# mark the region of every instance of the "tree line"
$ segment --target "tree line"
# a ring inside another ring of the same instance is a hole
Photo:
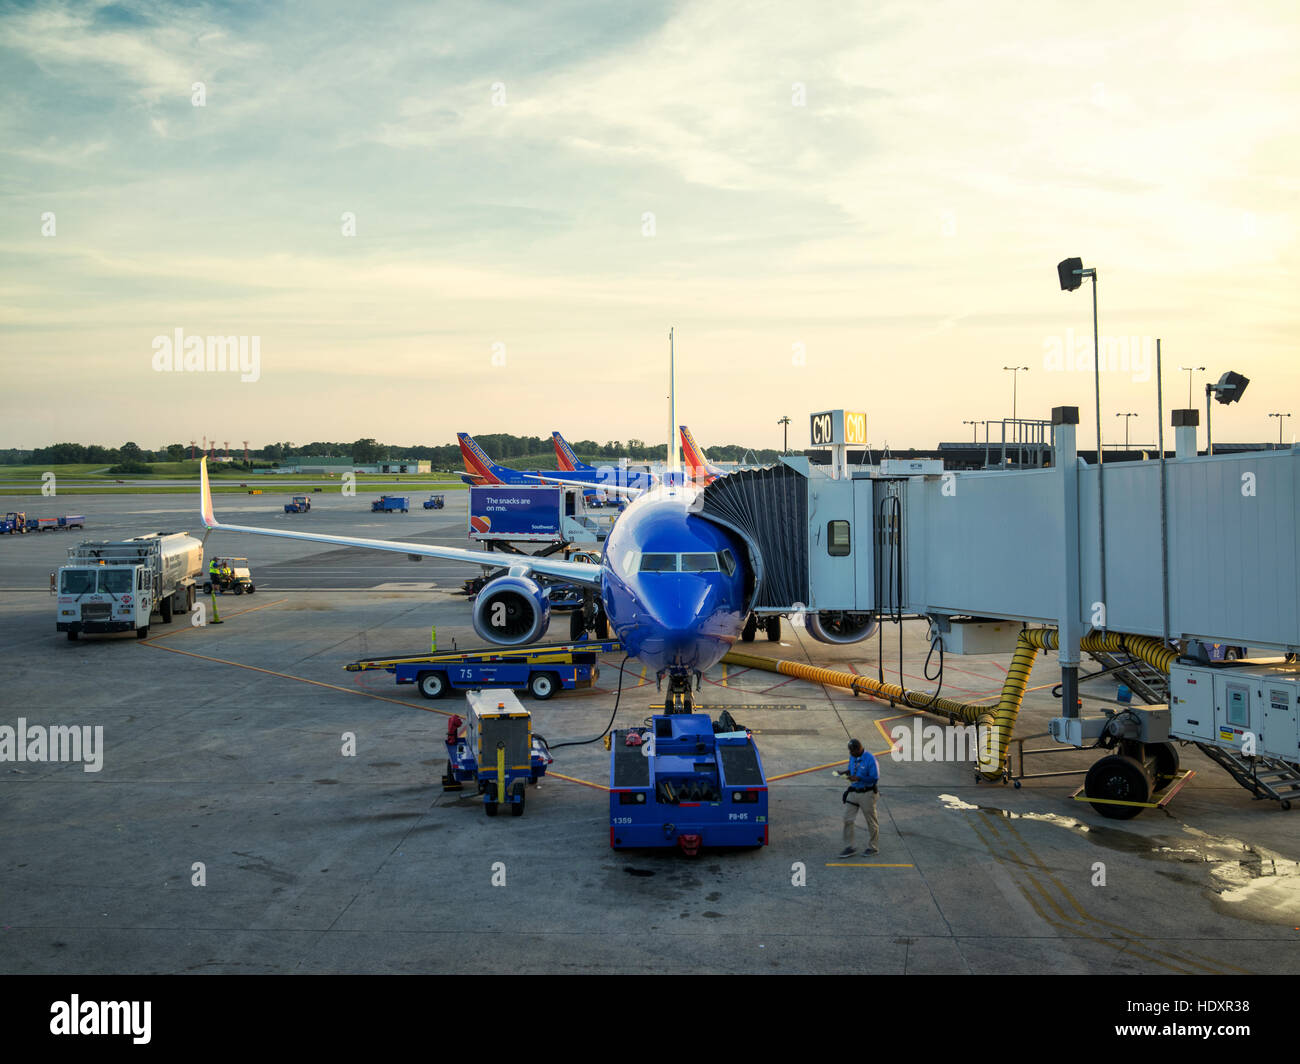
[[[372,437],[349,442],[320,441],[302,444],[283,441],[249,449],[249,466],[274,466],[300,458],[323,457],[348,457],[359,466],[406,458],[430,461],[435,469],[459,469],[462,465],[459,444],[400,446],[380,443]],[[67,442],[31,449],[0,449],[0,464],[49,466],[72,464],[103,464],[118,472],[147,472],[148,463],[188,460],[192,452],[189,444],[174,443],[153,451],[129,441],[117,447]],[[510,465],[513,460],[526,457],[539,468],[556,468],[551,437],[517,436],[502,432],[474,436],[487,454],[501,464]],[[570,441],[578,458],[596,465],[625,458],[633,462],[663,462],[666,447],[632,439],[625,441],[612,440],[601,443],[591,440]],[[705,447],[711,461],[726,462],[752,461],[762,464],[774,462],[780,453],[775,449],[752,449],[730,443]],[[231,448],[230,458],[243,467],[243,448]],[[214,447],[215,454],[224,455],[224,448]],[[196,457],[203,453],[197,448],[193,449]]]

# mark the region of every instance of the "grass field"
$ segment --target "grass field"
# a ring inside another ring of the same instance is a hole
[[[150,474],[109,474],[110,466],[99,463],[67,464],[44,467],[32,465],[0,465],[0,496],[29,495],[39,493],[45,472],[55,474],[58,495],[117,494],[182,494],[197,490],[200,461],[150,462]],[[323,487],[326,492],[334,491],[341,481],[337,475],[321,474],[284,475],[264,470],[231,469],[215,463],[209,467],[213,493],[240,493],[259,487],[267,495],[311,494],[313,487]],[[355,474],[358,491],[418,494],[422,491],[455,491],[467,487],[455,472],[435,472],[431,474]],[[539,453],[497,460],[517,470],[556,470],[554,452]],[[193,479],[193,485],[149,484],[151,478],[166,480]],[[591,457],[581,459],[593,465],[617,465],[618,459]]]

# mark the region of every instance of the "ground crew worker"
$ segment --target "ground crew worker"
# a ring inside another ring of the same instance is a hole
[[[847,776],[850,784],[841,797],[844,806],[843,821],[843,850],[837,855],[839,859],[846,859],[855,855],[854,843],[855,821],[860,813],[863,817],[869,832],[869,845],[860,853],[865,856],[877,853],[879,829],[876,811],[879,771],[875,757],[855,738],[851,738],[848,745],[850,756],[848,768],[839,775]]]

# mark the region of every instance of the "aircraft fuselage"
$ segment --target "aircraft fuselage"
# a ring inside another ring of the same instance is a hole
[[[610,626],[627,651],[657,673],[686,676],[706,670],[728,652],[740,634],[746,615],[747,557],[736,537],[688,508],[695,491],[689,487],[651,493],[633,502],[613,527],[605,546],[602,564],[602,597]]]

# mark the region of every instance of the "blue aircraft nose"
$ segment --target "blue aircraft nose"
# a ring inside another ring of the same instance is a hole
[[[675,581],[678,585],[671,594],[663,596],[653,603],[651,616],[647,618],[647,642],[659,647],[664,663],[695,667],[701,657],[702,641],[711,645],[713,640],[702,631],[702,619],[707,617],[707,602],[710,596],[710,588],[701,582],[695,587],[696,581]]]

